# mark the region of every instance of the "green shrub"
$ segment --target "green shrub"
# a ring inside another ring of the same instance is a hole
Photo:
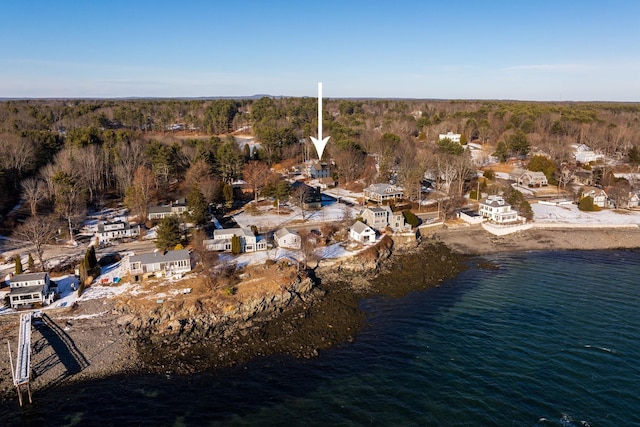
[[[222,288],[222,293],[226,296],[234,296],[237,290],[235,286],[231,285],[227,285]]]
[[[479,193],[478,194],[477,190],[471,190],[469,194],[470,201],[471,200],[479,200],[481,197],[481,192]]]
[[[406,210],[402,212],[406,222],[414,228],[418,226],[420,222],[419,218],[412,212],[410,210]]]
[[[484,171],[483,176],[484,178],[492,180],[495,178],[495,173],[492,169],[488,169]]]
[[[600,211],[600,207],[594,204],[593,202],[593,198],[589,196],[585,197],[583,197],[580,201],[578,205],[579,210],[584,211]]]

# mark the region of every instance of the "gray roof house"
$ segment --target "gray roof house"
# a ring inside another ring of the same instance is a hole
[[[361,243],[374,243],[376,238],[376,232],[369,226],[360,221],[356,221],[349,229],[349,238],[352,240],[357,241]]]
[[[169,205],[149,207],[148,212],[148,220],[159,220],[169,216],[178,216],[188,212],[188,208],[186,204],[186,199],[179,199]]]
[[[113,222],[107,222],[98,224],[98,230],[96,234],[100,244],[104,244],[113,240],[136,237],[140,235],[140,225],[135,225],[122,221],[115,221]]]
[[[203,243],[204,247],[208,250],[223,251],[231,251],[231,240],[234,235],[240,237],[241,247],[241,252],[253,252],[267,249],[267,244],[265,239],[260,236],[255,236],[253,232],[250,228],[240,228],[220,229],[215,229],[213,235],[213,239],[204,240]]]
[[[189,250],[183,249],[184,250],[166,251],[161,251],[129,256],[128,261],[129,272],[133,275],[142,275],[150,273],[154,273],[158,276],[164,275],[168,277],[185,273],[191,271],[192,267],[192,260]]]
[[[390,184],[382,183],[373,184],[363,190],[364,197],[366,200],[370,200],[379,203],[390,200],[402,199],[403,195],[403,190],[400,188]]]
[[[485,200],[479,203],[479,213],[482,217],[499,224],[513,222],[518,220],[518,216],[516,211],[512,209],[512,206],[506,202],[502,196],[492,195]]]
[[[296,232],[290,230],[286,228],[282,228],[277,230],[274,234],[274,239],[276,243],[279,247],[293,249],[301,249],[301,236]]]
[[[18,274],[13,276],[10,281],[9,301],[12,308],[16,308],[36,303],[46,304],[51,302],[53,297],[50,292],[50,278],[48,272],[41,272],[37,273]]]

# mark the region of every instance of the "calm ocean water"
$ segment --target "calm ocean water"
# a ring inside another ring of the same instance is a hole
[[[488,257],[501,268],[497,270],[469,270],[442,286],[398,299],[380,298],[364,301],[363,306],[370,315],[370,326],[358,336],[356,341],[322,353],[317,359],[301,360],[279,357],[257,360],[249,365],[212,374],[185,376],[151,376],[115,378],[37,393],[34,406],[21,412],[13,402],[0,406],[0,425],[40,425],[263,426],[267,425],[314,426],[471,426],[640,426],[640,251],[575,252],[520,253]]]

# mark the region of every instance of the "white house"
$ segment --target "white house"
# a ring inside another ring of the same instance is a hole
[[[168,277],[189,272],[192,268],[192,262],[189,250],[183,249],[184,250],[166,251],[161,251],[136,255],[130,255],[127,259],[129,271],[132,275],[142,275],[150,273],[154,273],[158,276],[164,275]]]
[[[388,226],[394,230],[400,230],[405,228],[405,220],[402,212],[393,212],[389,206],[383,206],[379,207],[366,207],[360,214],[363,220],[363,222],[378,231],[383,230]]]
[[[36,303],[47,304],[53,300],[53,294],[50,290],[51,283],[48,271],[39,273],[15,274],[10,280],[9,300],[11,308],[17,308]]]
[[[250,228],[231,228],[229,229],[220,229],[214,230],[213,239],[204,240],[203,243],[204,247],[208,250],[223,251],[232,251],[231,239],[235,236],[241,237],[241,252],[253,252],[267,249],[267,243],[262,236],[255,236],[253,232]]]
[[[512,209],[511,205],[507,204],[502,196],[494,195],[490,196],[479,204],[479,212],[482,217],[499,224],[513,222],[518,219],[517,212]]]
[[[452,142],[459,143],[461,142],[461,134],[457,134],[452,132],[453,131],[449,131],[445,134],[439,134],[439,141],[444,139],[448,139],[452,141]]]
[[[588,191],[583,192],[583,197],[591,197],[593,201],[593,204],[602,208],[608,207],[609,203],[609,198],[606,192],[602,189],[595,188]]]
[[[290,230],[286,228],[282,228],[277,230],[274,234],[274,239],[278,247],[293,249],[301,249],[301,236],[296,232]]]
[[[379,203],[386,201],[394,200],[398,199],[402,199],[403,195],[403,190],[400,188],[390,184],[382,183],[373,184],[363,190],[363,193],[365,200],[370,200]]]
[[[125,238],[134,238],[140,236],[140,225],[134,225],[121,221],[116,221],[114,222],[107,222],[98,224],[98,231],[95,233],[98,238],[99,244],[104,244],[114,240]]]
[[[576,147],[574,154],[576,161],[582,163],[587,163],[598,160],[604,158],[604,155],[595,153],[595,152],[585,144],[581,144]]]
[[[349,239],[362,243],[374,243],[376,238],[376,234],[374,230],[370,227],[360,221],[356,221],[349,229]]]
[[[330,175],[330,169],[326,163],[321,163],[317,161],[310,161],[305,163],[306,174],[313,179],[328,178]]]
[[[148,220],[159,220],[165,218],[169,216],[179,216],[183,214],[188,212],[188,208],[185,199],[180,199],[168,205],[161,206],[149,207],[148,212]]]

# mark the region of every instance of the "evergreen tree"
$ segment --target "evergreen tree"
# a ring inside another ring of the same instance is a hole
[[[234,199],[234,193],[232,185],[228,184],[224,184],[226,185],[223,188],[223,193],[225,201],[225,206],[230,209],[233,205]]]
[[[95,248],[92,244],[88,249],[86,254],[87,262],[88,273],[95,278],[101,273],[100,266],[97,260],[95,252]]]
[[[240,236],[233,235],[231,239],[231,250],[233,254],[240,254],[242,249],[241,246],[241,240]]]
[[[23,272],[23,268],[20,255],[18,254],[16,255],[15,256],[15,274],[22,274]]]
[[[168,216],[170,217],[163,218],[158,225],[157,232],[157,238],[155,243],[157,248],[162,250],[166,250],[174,247],[180,243],[180,228],[179,219],[174,216]]]
[[[402,212],[406,222],[414,228],[418,226],[420,222],[419,218],[411,211],[410,210],[406,210]]]
[[[35,271],[35,263],[33,258],[30,252],[28,255],[28,268],[31,272]]]
[[[206,222],[208,206],[204,196],[196,184],[192,188],[192,189],[187,198],[187,206],[189,207],[190,215],[191,220],[196,224],[200,225]]]

